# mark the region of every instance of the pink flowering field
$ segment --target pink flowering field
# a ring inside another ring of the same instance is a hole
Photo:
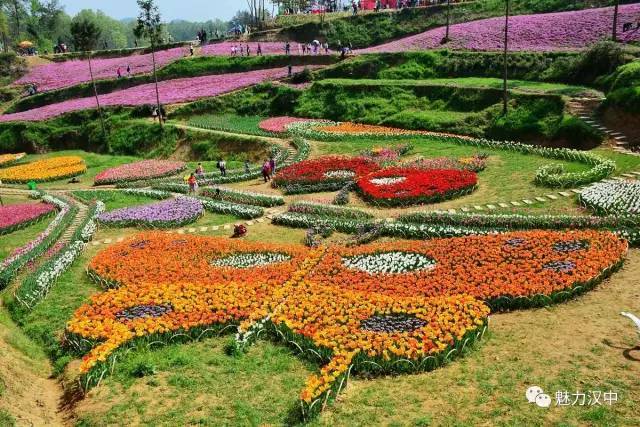
[[[284,116],[279,117],[275,117],[266,119],[259,123],[259,128],[264,131],[276,133],[282,133],[287,131],[287,127],[292,123],[312,121],[323,121],[319,120]]]
[[[570,12],[512,16],[510,20],[510,38],[509,49],[519,51],[545,51],[582,49],[603,39],[611,37],[613,18],[613,7]],[[443,27],[374,47],[356,51],[360,53],[395,52],[446,47],[456,49],[481,50],[499,50],[503,48],[504,16],[453,25],[450,29],[450,42],[445,45],[440,44],[445,34],[445,28]],[[640,3],[620,6],[619,33],[621,41],[640,41],[640,31],[632,31],[622,34],[622,27],[624,22],[637,22],[640,15]]]
[[[21,204],[17,204],[5,206],[0,206],[0,234],[8,233],[26,224],[52,212],[56,209],[53,205],[42,203],[23,203]]]
[[[37,83],[39,91],[48,91],[71,86],[90,81],[90,75],[87,60],[72,60],[68,61],[42,65],[35,67],[26,75],[13,84]],[[95,79],[103,79],[116,78],[119,67],[123,76],[127,75],[127,66],[130,66],[132,75],[152,72],[152,54],[139,54],[124,57],[97,59],[91,60]],[[188,48],[174,48],[156,52],[156,62],[158,68],[184,56],[188,52]]]
[[[175,174],[185,169],[187,165],[183,162],[164,160],[146,160],[138,162],[123,165],[105,170],[96,176],[95,181],[96,185],[112,184],[122,182],[139,180],[167,176]]]
[[[164,104],[168,104],[193,101],[202,98],[215,96],[257,84],[263,82],[287,77],[287,68],[278,68],[228,74],[169,80],[159,82],[160,101]],[[96,102],[94,96],[85,98],[74,99],[33,109],[27,111],[0,116],[0,122],[13,121],[41,121],[73,111],[96,108]],[[152,105],[156,103],[155,84],[145,84],[99,96],[101,106],[125,106]],[[301,71],[301,66],[293,71],[296,72]]]

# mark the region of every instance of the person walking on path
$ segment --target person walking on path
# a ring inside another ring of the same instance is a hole
[[[226,175],[226,163],[224,159],[220,159],[218,163],[218,166],[220,170],[221,174],[221,176],[225,177]]]
[[[250,164],[248,160],[245,160],[244,165],[245,174],[247,174],[247,175],[251,173]]]
[[[257,56],[262,56],[262,48],[260,43],[258,43],[257,48]]]
[[[271,156],[269,161],[270,171],[271,176],[275,175],[276,169],[276,164],[275,160],[273,156]]]
[[[266,160],[263,165],[262,168],[262,173],[264,181],[266,184],[271,178],[271,173],[269,160]]]
[[[204,174],[204,169],[202,163],[198,163],[198,165],[195,172],[198,178],[203,178]]]
[[[188,179],[189,191],[190,194],[195,194],[197,191],[198,184],[194,173],[191,173]]]

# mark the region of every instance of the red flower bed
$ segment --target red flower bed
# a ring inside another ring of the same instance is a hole
[[[21,204],[10,205],[0,207],[0,235],[10,233],[16,230],[27,226],[41,219],[47,215],[55,211],[55,207],[53,205],[42,203],[23,203]]]
[[[274,186],[306,185],[348,183],[378,170],[380,168],[375,161],[362,157],[347,157],[329,156],[305,161],[294,164],[279,171],[274,180]]]
[[[369,202],[390,206],[433,203],[457,197],[472,192],[477,186],[477,176],[474,172],[462,170],[452,170],[440,169],[428,170],[405,168],[388,168],[361,178],[357,182],[358,188],[363,198]]]
[[[323,121],[312,119],[300,118],[285,116],[276,117],[263,120],[259,125],[259,128],[264,131],[276,133],[283,133],[287,131],[287,127],[292,123],[312,121]]]

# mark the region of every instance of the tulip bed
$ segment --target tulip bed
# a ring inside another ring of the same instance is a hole
[[[105,170],[96,176],[95,181],[95,185],[103,185],[142,180],[170,176],[174,175],[186,169],[185,162],[161,160],[145,160],[143,161],[127,164]]]
[[[335,246],[310,249],[297,245],[281,245],[162,233],[145,233],[103,250],[90,262],[87,273],[107,291],[91,298],[91,302],[79,308],[67,325],[65,342],[77,351],[88,352],[81,365],[84,387],[94,386],[111,368],[121,350],[137,343],[194,339],[231,329],[239,329],[232,348],[241,352],[263,333],[283,341],[323,364],[319,375],[312,375],[300,395],[302,415],[307,417],[319,412],[326,402],[334,399],[352,373],[380,374],[418,372],[434,369],[457,355],[484,333],[488,311],[539,306],[561,301],[590,288],[622,264],[628,244],[608,232],[584,231],[562,232],[532,231],[419,242],[396,241],[352,247]]]
[[[378,163],[363,157],[347,157],[329,156],[316,159],[309,160],[294,164],[278,171],[273,181],[273,186],[281,189],[287,194],[296,194],[338,190],[358,178],[369,174],[379,169]]]
[[[581,191],[579,198],[580,203],[589,208],[599,215],[640,215],[640,181],[616,181],[614,182],[599,182]]]
[[[48,182],[73,177],[84,174],[87,168],[83,159],[77,156],[62,156],[37,161],[22,165],[15,166],[3,169],[0,169],[0,180],[6,183],[26,183],[31,181],[38,182]]]
[[[17,154],[1,154],[0,157],[0,168],[9,166],[13,164],[21,159],[25,157],[26,153],[19,153]]]
[[[101,214],[98,218],[98,222],[106,225],[120,227],[132,227],[175,228],[183,226],[197,221],[204,213],[203,203],[196,199],[187,197],[178,197],[178,198],[145,205],[118,209]]]
[[[312,140],[318,140],[332,142],[340,142],[354,139],[375,140],[387,140],[412,139],[423,136],[428,136],[430,140],[452,143],[476,147],[511,151],[527,155],[536,155],[547,158],[577,162],[587,165],[591,168],[581,172],[568,172],[560,165],[551,164],[541,167],[536,173],[535,182],[540,185],[557,188],[569,188],[592,183],[609,177],[616,169],[615,162],[590,152],[561,148],[548,148],[507,141],[498,141],[441,133],[412,133],[401,129],[387,128],[383,131],[377,132],[368,131],[339,132],[331,127],[327,127],[325,123],[310,122],[292,123],[288,128],[292,134]]]
[[[24,203],[5,206],[0,206],[0,235],[11,233],[19,229],[27,227],[47,217],[55,212],[55,206],[51,204],[41,203]]]
[[[288,126],[293,123],[315,121],[313,122],[318,122],[318,120],[309,119],[293,117],[285,116],[275,117],[266,119],[260,122],[258,126],[262,130],[270,133],[277,134],[286,133]]]
[[[357,182],[359,192],[365,201],[382,206],[406,206],[412,204],[425,204],[438,202],[468,194],[474,191],[477,186],[477,176],[474,172],[462,170],[443,170],[417,169],[396,167],[382,170],[360,178]]]
[[[73,204],[71,204],[65,199],[37,193],[33,196],[41,199],[46,203],[55,205],[58,210],[58,213],[45,230],[34,239],[21,247],[13,251],[11,255],[0,262],[0,289],[6,287],[9,283],[27,263],[37,258],[45,253],[60,237],[69,226],[77,214],[78,208]]]

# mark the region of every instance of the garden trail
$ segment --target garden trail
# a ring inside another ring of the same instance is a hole
[[[0,302],[0,369],[0,411],[7,411],[15,420],[17,426],[64,426],[66,417],[60,409],[63,391],[58,381],[51,378],[52,370],[48,360],[35,344],[31,343],[28,338],[24,336],[17,326],[10,321],[5,309]]]

